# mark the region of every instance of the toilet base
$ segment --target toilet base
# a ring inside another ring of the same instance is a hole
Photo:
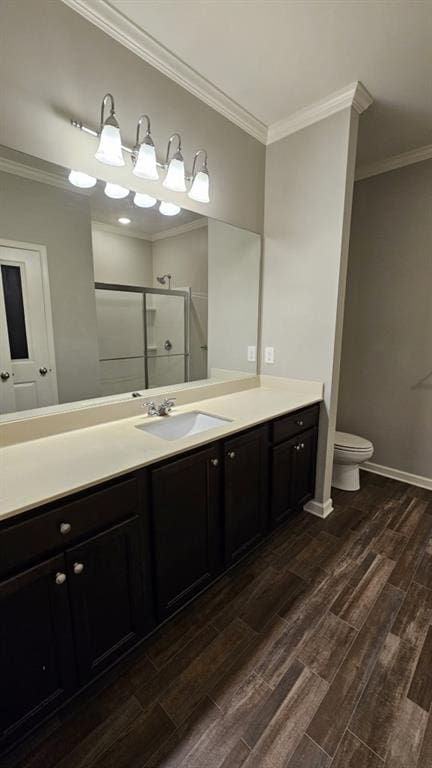
[[[338,464],[334,463],[333,467],[332,486],[341,490],[352,491],[356,491],[360,489],[360,481],[359,464]]]

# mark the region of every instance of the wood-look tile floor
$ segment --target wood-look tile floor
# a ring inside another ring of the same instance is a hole
[[[364,473],[359,493],[334,492],[335,512],[326,522],[302,513],[158,633],[96,692],[88,694],[48,723],[8,759],[6,764],[27,768],[273,768],[432,768],[432,492]]]

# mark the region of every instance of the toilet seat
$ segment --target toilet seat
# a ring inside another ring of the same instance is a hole
[[[359,436],[348,433],[336,431],[334,445],[335,449],[340,449],[347,452],[352,452],[356,453],[369,452],[373,447],[372,442]]]

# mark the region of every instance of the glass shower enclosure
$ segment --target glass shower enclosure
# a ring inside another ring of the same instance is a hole
[[[101,395],[111,395],[185,382],[189,381],[190,371],[190,293],[189,289],[175,290],[95,282],[95,286],[101,389]]]

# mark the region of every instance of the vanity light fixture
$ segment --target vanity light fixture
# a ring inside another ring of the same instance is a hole
[[[192,184],[188,194],[189,198],[202,203],[210,203],[209,192],[209,177],[207,165],[207,150],[201,149],[195,153],[192,169]],[[203,162],[200,170],[196,171],[197,159],[203,153]]]
[[[123,225],[127,225],[131,223],[131,219],[130,219],[127,217],[119,217],[118,220],[119,223]]]
[[[159,210],[161,214],[169,216],[173,216],[178,214],[182,210],[179,206],[173,203],[161,201],[159,206]]]
[[[129,195],[129,189],[119,185],[111,183],[112,182],[107,182],[104,189],[105,195],[113,199],[123,199]]]
[[[157,199],[147,194],[143,193],[138,193],[138,192],[134,194],[133,203],[138,207],[144,208],[148,208],[152,207],[157,204]]]
[[[81,188],[86,189],[91,188],[95,186],[97,182],[96,178],[85,173],[79,171],[71,170],[68,177],[69,182],[75,186]]]
[[[141,115],[137,123],[136,138],[136,144],[133,150],[132,159],[134,165],[132,173],[137,177],[148,180],[159,180],[159,174],[157,168],[156,150],[150,132],[150,118],[146,115]],[[146,134],[142,142],[140,142],[140,129],[144,119],[147,123]]]
[[[166,188],[176,192],[185,192],[186,190],[185,168],[183,156],[181,150],[181,138],[178,133],[174,133],[170,138],[168,142],[165,164],[167,171],[166,176],[163,182],[163,186]],[[170,160],[170,154],[172,143],[177,138],[177,150]]]
[[[184,160],[182,153],[182,141],[179,133],[173,133],[169,140],[164,164],[158,161],[155,146],[151,136],[149,115],[144,114],[139,117],[136,127],[136,142],[133,148],[122,144],[119,125],[116,118],[113,96],[107,92],[102,102],[99,130],[88,126],[76,119],[71,119],[72,126],[90,135],[99,139],[99,145],[95,156],[100,161],[112,166],[125,166],[123,154],[125,152],[131,155],[133,165],[132,172],[135,176],[147,180],[159,180],[159,167],[166,171],[162,186],[175,192],[187,192],[189,197],[197,202],[210,203],[209,188],[209,175],[207,165],[207,150],[201,149],[195,153],[191,177],[186,172]],[[141,126],[146,122],[146,132],[144,138],[140,142]],[[105,120],[105,109],[109,103],[110,115]],[[197,170],[198,158],[202,155],[201,167]],[[177,144],[177,150],[172,154],[173,144],[176,140]],[[189,192],[186,186],[190,184]]]
[[[96,159],[107,165],[119,167],[125,165],[122,150],[122,146],[120,130],[115,114],[115,109],[113,96],[108,92],[102,100],[100,125],[99,130],[99,145],[95,155]],[[108,101],[110,102],[110,115],[104,120],[105,107]]]

